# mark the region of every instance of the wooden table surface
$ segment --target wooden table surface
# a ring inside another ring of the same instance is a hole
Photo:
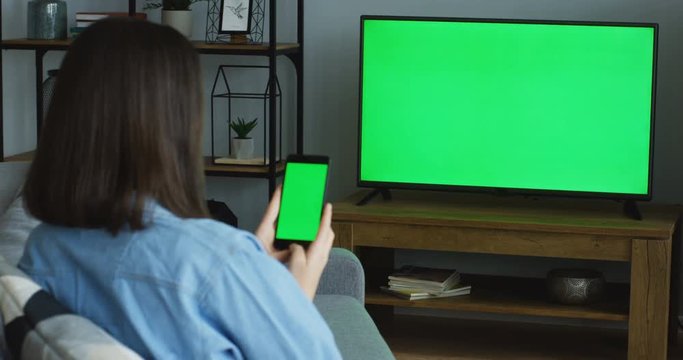
[[[431,192],[425,191],[392,191],[393,199],[386,201],[378,197],[365,206],[355,205],[367,192],[360,192],[334,204],[334,227],[337,245],[353,250],[358,254],[365,268],[369,286],[367,303],[374,308],[385,306],[429,307],[434,308],[530,315],[533,308],[540,309],[545,316],[570,317],[628,321],[628,359],[666,359],[669,338],[675,339],[674,315],[677,311],[677,272],[671,275],[672,264],[678,270],[677,242],[677,228],[680,210],[677,206],[640,204],[643,220],[635,220],[623,215],[621,203],[610,200],[571,199]],[[393,249],[418,249],[507,255],[619,261],[630,263],[631,286],[624,293],[629,301],[617,302],[606,309],[587,309],[577,312],[540,301],[536,296],[524,301],[512,292],[495,297],[484,294],[461,301],[455,299],[440,299],[418,304],[397,300],[378,293],[375,288],[393,268]]]

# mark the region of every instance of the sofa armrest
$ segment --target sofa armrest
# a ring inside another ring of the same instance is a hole
[[[341,248],[333,248],[330,253],[328,263],[323,273],[317,290],[317,294],[322,295],[346,295],[354,298],[364,305],[365,285],[365,276],[363,268],[359,260],[351,251]]]
[[[15,359],[33,359],[56,360],[66,359],[129,360],[142,360],[140,356],[114,338],[90,320],[72,313],[46,292],[27,275],[0,255],[0,310],[5,343],[3,349]]]
[[[314,300],[315,305],[327,323],[332,332],[343,359],[364,360],[392,360],[394,357],[388,345],[362,304],[352,297],[340,295],[318,295]]]

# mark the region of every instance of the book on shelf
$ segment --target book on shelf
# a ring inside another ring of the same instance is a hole
[[[81,28],[86,28],[91,25],[95,23],[97,21],[89,21],[81,20],[77,20],[76,25],[76,27]]]
[[[471,290],[471,286],[461,282],[461,277],[459,272],[453,269],[441,269],[413,266],[404,266],[388,276],[388,286],[382,286],[380,289],[385,292],[405,299],[412,300],[428,299],[468,295]]]
[[[459,284],[448,290],[442,291],[430,291],[417,288],[407,288],[385,287],[387,286],[380,287],[381,290],[392,295],[408,300],[414,300],[431,299],[469,295],[471,292],[471,285]]]
[[[81,27],[71,27],[70,29],[71,37],[73,38],[77,37],[80,33],[86,29],[87,28]]]
[[[456,270],[450,269],[439,269],[408,265],[402,267],[397,271],[388,276],[390,286],[397,287],[415,288],[436,291],[443,291],[447,290],[460,283],[460,275]]]
[[[127,17],[130,15],[126,12],[76,12],[76,26],[70,28],[71,35],[74,39],[76,37],[89,26],[102,19],[110,17]],[[135,13],[134,18],[141,20],[146,20],[147,16],[146,13]]]
[[[84,22],[94,22],[105,18],[112,17],[127,17],[130,15],[126,12],[76,12],[76,19],[77,23]],[[134,18],[141,20],[146,20],[147,16],[146,13],[135,13]],[[82,25],[76,25],[80,27]]]

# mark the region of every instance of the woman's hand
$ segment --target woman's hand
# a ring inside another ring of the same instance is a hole
[[[275,249],[274,244],[276,225],[279,212],[281,196],[281,186],[278,186],[273,194],[270,202],[265,212],[261,222],[255,232],[256,237],[260,240],[263,246],[271,256],[282,262],[286,261],[289,258],[290,252],[289,250],[279,250]]]
[[[315,240],[310,245],[307,251],[301,246],[293,243],[287,250],[277,250],[274,246],[276,223],[279,213],[281,194],[281,187],[277,187],[260,224],[254,233],[270,255],[281,262],[288,262],[288,268],[306,295],[312,300],[315,295],[321,275],[327,263],[335,235],[331,227],[332,211],[332,205],[327,203],[324,209],[318,233]]]
[[[313,300],[322,274],[328,260],[330,251],[332,247],[335,235],[331,227],[332,211],[332,204],[326,204],[323,213],[318,233],[315,241],[310,244],[306,252],[301,245],[296,244],[292,244],[289,248],[291,252],[288,266],[292,274],[308,297]]]

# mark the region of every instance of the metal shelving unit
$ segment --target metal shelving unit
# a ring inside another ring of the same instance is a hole
[[[268,58],[269,85],[268,98],[268,132],[266,140],[269,144],[268,165],[260,166],[215,165],[208,158],[205,162],[205,172],[207,176],[243,177],[269,179],[269,195],[274,191],[278,177],[284,173],[284,161],[277,161],[276,151],[279,146],[276,130],[278,121],[277,88],[277,57],[286,56],[293,63],[296,73],[296,152],[302,155],[304,146],[303,137],[303,87],[304,43],[303,32],[304,0],[296,0],[297,8],[297,43],[277,43],[277,23],[276,0],[269,0],[269,41],[261,44],[238,44],[210,43],[194,41],[194,46],[200,54],[259,56]],[[35,59],[36,114],[37,132],[36,137],[40,136],[43,114],[42,84],[44,71],[43,66],[43,57],[49,51],[68,50],[72,39],[58,40],[3,39],[0,45],[1,50],[23,50],[34,51]],[[3,99],[0,99],[0,161],[26,160],[31,158],[30,152],[5,158],[3,137],[4,133]],[[128,12],[131,17],[136,11],[136,0],[129,0]],[[0,98],[3,93],[3,79],[0,71]],[[2,51],[0,51],[0,70],[3,61]],[[0,15],[0,39],[1,37],[2,19]]]

